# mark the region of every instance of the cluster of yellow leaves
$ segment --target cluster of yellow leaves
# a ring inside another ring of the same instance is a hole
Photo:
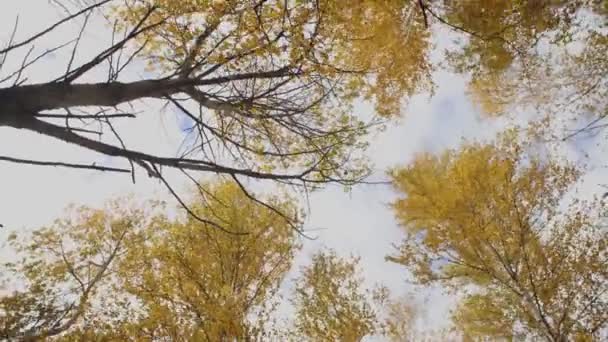
[[[36,230],[30,235],[20,237],[14,234],[9,238],[11,246],[21,258],[13,262],[3,264],[4,285],[12,285],[4,290],[13,292],[0,298],[0,334],[9,339],[21,338],[27,340],[34,340],[58,334],[70,329],[86,315],[99,291],[110,282],[117,270],[117,262],[125,252],[129,245],[143,240],[139,230],[153,219],[154,215],[130,205],[128,201],[112,201],[103,209],[94,209],[83,207],[71,208],[66,218],[57,220],[53,225]],[[121,305],[119,299],[115,297],[115,305]],[[87,317],[87,320],[95,321],[96,317]],[[111,314],[107,322],[112,321]]]
[[[386,334],[390,341],[395,342],[399,342],[404,340],[406,336],[411,336],[414,329],[414,320],[417,313],[415,307],[414,308],[408,299],[404,298],[387,303],[387,317],[385,325]]]
[[[413,63],[424,63],[426,50],[426,36],[411,35],[417,49],[402,49],[406,27],[395,20],[401,20],[398,2],[391,2],[384,6],[376,6],[374,2],[361,2],[357,11],[345,17],[339,9],[339,2],[329,1],[182,1],[143,1],[133,0],[114,8],[113,16],[125,24],[125,28],[136,24],[155,6],[145,24],[161,24],[139,36],[143,49],[140,55],[148,61],[152,70],[169,76],[216,81],[196,88],[209,99],[184,102],[185,108],[199,115],[205,126],[201,135],[210,140],[205,147],[215,151],[225,149],[240,163],[247,163],[255,171],[269,173],[281,169],[289,173],[297,173],[312,167],[324,170],[307,175],[310,179],[323,181],[342,178],[357,180],[370,172],[364,157],[352,151],[360,151],[368,145],[362,139],[368,132],[368,128],[379,123],[378,117],[367,123],[352,114],[351,105],[358,91],[375,98],[384,115],[396,115],[405,89],[410,93],[428,83],[429,71],[425,68],[416,69]],[[360,25],[368,14],[387,21],[386,27],[393,27],[390,35],[361,36],[369,25]],[[385,51],[377,46],[378,36],[402,44],[389,50],[391,55],[377,58],[364,49],[366,43],[374,53]],[[360,60],[354,61],[351,51],[359,50]],[[411,62],[401,64],[393,63],[397,58]],[[196,150],[202,145],[194,143],[191,149]],[[262,76],[268,72],[278,72],[273,76]],[[237,76],[238,81],[223,79]],[[209,105],[211,98],[217,105]]]
[[[471,336],[513,337],[517,333],[556,340],[578,336],[593,336],[606,324],[608,303],[602,294],[608,286],[608,275],[605,258],[608,245],[607,232],[600,227],[604,218],[596,216],[598,211],[605,212],[600,202],[586,203],[575,200],[565,209],[564,196],[578,178],[579,170],[571,166],[535,157],[527,153],[509,138],[493,145],[470,144],[438,155],[421,155],[410,165],[393,173],[394,185],[404,196],[393,204],[396,215],[407,235],[397,254],[388,259],[409,266],[418,281],[422,283],[440,282],[457,290],[468,284],[477,286],[479,292],[467,297],[456,314],[456,322]]]
[[[501,0],[497,1],[481,0],[474,0],[462,3],[457,1],[444,1],[446,18],[451,23],[475,34],[470,39],[464,47],[462,54],[466,59],[461,61],[461,67],[471,68],[480,73],[487,72],[500,72],[509,67],[521,49],[527,49],[535,44],[535,40],[545,32],[558,27],[563,21],[567,20],[560,11],[567,11],[569,6],[568,1],[519,1]]]
[[[248,71],[253,72],[266,66],[286,66],[304,73],[302,77],[326,79],[332,84],[333,92],[350,101],[357,95],[374,99],[379,113],[385,116],[399,114],[400,100],[430,86],[430,66],[426,59],[429,46],[429,36],[415,3],[394,0],[384,1],[356,0],[347,5],[335,0],[286,2],[282,1],[227,0],[223,1],[156,0],[144,1],[132,0],[125,6],[115,8],[115,15],[132,24],[139,22],[151,5],[158,8],[147,21],[151,23],[165,21],[162,25],[140,37],[148,42],[146,49],[152,67],[167,71],[179,69],[190,56],[198,63],[197,69],[204,70],[215,66],[220,71],[232,73]]]
[[[607,105],[605,100],[608,89],[606,78],[608,67],[605,56],[608,48],[606,6],[604,1],[492,1],[477,0],[465,2],[449,1],[439,2],[435,7],[450,25],[466,37],[465,41],[448,54],[450,63],[457,72],[470,74],[469,95],[482,113],[489,115],[504,115],[517,113],[522,109],[537,108],[540,119],[530,123],[530,135],[535,138],[562,140],[583,133],[594,133],[604,126],[595,124],[605,116]],[[573,133],[572,122],[579,127],[584,127],[577,133]]]
[[[376,310],[373,306],[374,294],[362,287],[362,280],[358,274],[358,259],[341,259],[333,251],[327,252],[322,251],[313,256],[311,265],[303,269],[302,277],[297,281],[293,299],[296,309],[294,330],[291,337],[295,341],[335,341],[354,342],[378,332],[380,323]],[[379,291],[378,295],[383,296]]]
[[[161,204],[148,202],[146,210],[135,209],[124,201],[113,201],[104,209],[77,208],[69,217],[57,221],[54,225],[34,231],[31,237],[12,236],[11,244],[22,259],[3,266],[11,273],[6,275],[6,284],[25,284],[0,299],[0,334],[10,339],[18,338],[31,339],[56,336],[58,340],[129,340],[144,341],[162,339],[177,341],[216,341],[261,337],[271,318],[268,314],[277,303],[277,290],[285,274],[290,268],[294,253],[299,247],[295,231],[287,220],[276,212],[249,199],[236,184],[220,183],[206,187],[208,199],[203,205],[200,195],[192,207],[199,216],[219,224],[235,234],[228,234],[209,224],[203,223],[191,217],[170,219],[163,213],[153,213]],[[269,198],[269,205],[290,215],[296,212],[291,201]]]
[[[417,5],[413,2],[393,0],[381,1],[360,0],[351,2],[346,6],[340,1],[321,1],[323,12],[328,14],[327,36],[334,42],[334,52],[326,52],[330,57],[322,63],[335,66],[339,69],[361,74],[362,77],[351,77],[346,89],[367,99],[374,99],[379,113],[387,116],[399,112],[400,99],[415,94],[418,90],[429,90],[431,66],[428,60],[429,32],[425,27]]]
[[[5,286],[23,282],[24,286],[0,297],[0,336],[9,339],[69,341],[256,341],[261,340],[360,341],[363,337],[382,334],[389,330],[379,314],[389,294],[382,288],[371,290],[364,287],[357,258],[342,258],[332,251],[322,251],[313,256],[311,264],[303,268],[291,298],[297,313],[287,326],[278,324],[279,288],[291,267],[294,256],[301,246],[292,224],[299,221],[295,203],[287,197],[268,197],[264,199],[274,210],[251,200],[234,182],[206,183],[195,193],[189,207],[197,217],[219,224],[227,233],[190,215],[171,218],[166,214],[163,202],[146,202],[144,210],[125,200],[112,201],[104,209],[74,208],[67,217],[57,221],[54,225],[33,231],[31,236],[11,235],[11,244],[22,259],[5,265]],[[394,338],[406,333],[404,328],[412,317],[397,311],[405,307],[395,305],[389,310],[391,334]],[[276,210],[294,217],[291,224]]]
[[[207,190],[216,198],[212,202],[193,206],[196,215],[219,223],[234,234],[225,233],[210,225],[202,224],[193,217],[188,217],[181,222],[164,222],[155,227],[144,246],[138,249],[130,249],[121,268],[125,289],[139,300],[145,311],[138,327],[143,332],[176,340],[219,341],[250,338],[262,334],[265,322],[251,321],[250,315],[255,312],[258,319],[268,319],[264,311],[274,309],[277,290],[286,272],[290,269],[294,253],[299,248],[294,231],[285,219],[273,211],[250,200],[236,184],[222,183]],[[294,213],[293,203],[274,199],[268,202],[276,209],[288,213]]]

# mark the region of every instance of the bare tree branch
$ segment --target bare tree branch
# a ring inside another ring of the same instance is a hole
[[[31,43],[41,37],[49,33],[61,25],[72,20],[77,17],[81,15],[91,11],[104,5],[108,3],[113,0],[103,0],[90,6],[89,6],[76,13],[65,18],[57,22],[40,32],[19,43],[13,44],[5,48],[0,50],[0,54],[4,54],[10,51],[21,47]]]
[[[34,165],[43,166],[62,167],[80,169],[86,169],[99,171],[110,172],[129,173],[130,171],[126,169],[116,168],[112,167],[100,166],[94,164],[88,165],[84,164],[80,164],[68,163],[52,161],[46,161],[32,160],[16,158],[5,156],[0,156],[0,160],[14,163]]]

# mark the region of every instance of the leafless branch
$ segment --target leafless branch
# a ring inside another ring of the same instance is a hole
[[[217,223],[201,217],[191,210],[190,208],[181,198],[175,191],[168,182],[162,175],[156,166],[153,164],[151,165],[155,172],[157,177],[166,187],[181,206],[183,208],[187,211],[189,215],[197,220],[202,223],[207,224],[215,228],[220,230],[225,233],[236,235],[247,235],[247,232],[235,232],[227,229],[221,225]]]
[[[103,0],[99,2],[89,6],[76,13],[65,18],[57,22],[38,33],[21,42],[9,45],[9,46],[1,50],[0,49],[0,54],[4,54],[10,51],[21,47],[31,43],[41,37],[49,33],[61,25],[72,20],[77,17],[81,15],[89,12],[106,4],[112,0]]]
[[[14,163],[23,164],[35,165],[42,166],[63,167],[79,169],[86,169],[98,171],[110,172],[129,173],[130,171],[126,169],[116,168],[111,167],[99,166],[94,164],[88,165],[84,164],[80,164],[68,163],[52,161],[46,161],[32,160],[16,158],[5,156],[0,156],[0,160]]]

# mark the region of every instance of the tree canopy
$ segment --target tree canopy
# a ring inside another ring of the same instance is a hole
[[[393,173],[395,188],[404,195],[393,204],[396,216],[406,232],[406,238],[389,260],[409,266],[417,281],[425,284],[439,282],[463,292],[464,298],[455,314],[455,321],[467,335],[511,339],[522,335],[556,341],[598,339],[600,329],[606,329],[608,306],[605,294],[608,284],[606,262],[607,242],[604,204],[600,201],[585,202],[575,198],[568,203],[566,194],[573,186],[580,172],[574,167],[524,153],[518,144],[507,141],[490,145],[472,144],[438,155],[421,155],[410,165]]]
[[[345,7],[334,1],[310,1],[202,0],[198,1],[132,0],[77,1],[77,6],[61,2],[70,14],[37,34],[17,40],[13,37],[0,52],[3,62],[10,55],[31,49],[16,70],[3,69],[5,87],[0,88],[0,125],[32,132],[124,161],[124,166],[106,165],[93,160],[90,165],[61,161],[33,160],[19,156],[2,156],[2,160],[20,163],[91,169],[108,172],[131,173],[134,181],[138,168],[149,176],[161,179],[174,195],[178,196],[161,171],[173,169],[186,173],[201,172],[225,175],[236,182],[249,178],[313,189],[327,183],[356,184],[370,174],[370,167],[361,152],[367,144],[366,135],[385,120],[399,115],[402,101],[419,91],[430,88],[431,69],[427,58],[429,35],[414,4],[401,1],[356,1]],[[147,105],[142,113],[139,101],[175,109],[188,125],[182,146],[175,146],[175,156],[160,155],[156,152],[131,149],[128,143],[136,131],[121,131],[119,121],[137,117],[158,115]],[[89,16],[104,16],[111,29],[111,44],[100,47],[99,53],[90,58],[80,57],[78,43],[86,38]],[[68,23],[82,23],[82,30],[71,44],[57,46],[34,57],[35,43],[43,40],[57,28]],[[28,77],[29,67],[52,52],[67,50],[66,71],[51,70],[42,83],[30,83]],[[365,119],[353,114],[352,105],[357,98],[365,98],[375,104],[377,114]]]
[[[381,320],[373,301],[382,301],[384,295],[379,288],[376,293],[363,287],[357,258],[340,259],[335,252],[321,252],[313,256],[311,265],[303,270],[301,279],[297,280],[293,301],[296,307],[294,331],[292,335],[293,340],[306,341],[340,341],[349,342],[360,341],[367,336],[380,333],[381,327]]]
[[[426,11],[442,25],[461,34],[461,41],[447,52],[447,62],[449,69],[470,76],[469,93],[471,98],[485,114],[515,116],[532,107],[538,112],[538,121],[532,124],[531,134],[541,134],[542,140],[565,140],[580,135],[595,134],[605,126],[607,85],[606,81],[607,67],[605,56],[608,49],[606,31],[608,23],[606,1],[489,1],[477,0],[464,2],[454,1],[439,1],[425,5]]]
[[[216,218],[236,233],[247,231],[247,234],[237,235],[226,233],[187,215],[169,219],[158,203],[148,203],[145,207],[155,209],[130,209],[124,201],[113,201],[106,209],[75,208],[70,216],[20,239],[16,234],[11,240],[20,258],[15,262],[5,265],[12,275],[7,280],[23,279],[24,286],[16,289],[13,294],[2,298],[2,334],[7,338],[21,338],[25,340],[58,336],[62,339],[162,340],[183,341],[197,340],[218,341],[234,339],[249,340],[265,333],[268,314],[274,308],[278,288],[291,265],[294,254],[298,249],[297,235],[286,220],[274,211],[251,200],[233,183],[210,184],[209,200],[203,205],[199,194],[193,199],[192,207],[200,216]],[[294,204],[272,197],[269,202],[281,209],[290,210]]]
[[[301,245],[297,232],[291,228],[290,221],[271,209],[249,198],[234,183],[220,182],[206,185],[210,190],[205,201],[197,192],[189,206],[203,217],[213,217],[232,229],[232,233],[226,233],[183,212],[173,219],[167,214],[163,203],[151,201],[139,205],[126,199],[109,202],[105,208],[73,207],[66,217],[49,226],[35,230],[29,234],[13,234],[9,241],[17,254],[16,260],[3,265],[4,294],[0,299],[0,336],[5,339],[27,341],[43,340],[62,341],[257,341],[288,339],[358,341],[365,337],[383,334],[380,312],[388,294],[366,288],[356,258],[341,258],[333,251],[321,251],[313,256],[310,265],[303,268],[289,299],[297,312],[293,320],[278,315],[283,295],[279,291]],[[272,207],[290,211],[295,208],[291,200],[274,197],[265,199]]]
[[[442,152],[417,154],[410,163],[393,168],[387,176],[398,196],[391,209],[405,236],[386,260],[402,265],[420,289],[441,285],[459,298],[450,323],[463,340],[495,340],[600,341],[608,331],[608,242],[605,207],[608,193],[591,198],[578,187],[592,167],[568,159],[568,144],[577,137],[594,136],[606,127],[608,111],[608,2],[592,0],[349,0],[52,0],[63,16],[39,31],[23,36],[18,17],[0,46],[0,126],[3,130],[35,133],[54,143],[79,147],[91,161],[43,160],[18,154],[0,155],[0,161],[130,175],[133,182],[142,175],[158,180],[180,205],[175,216],[162,200],[139,203],[132,197],[111,201],[104,208],[72,207],[61,220],[32,231],[12,233],[7,239],[13,258],[2,262],[0,306],[0,338],[11,340],[102,341],[359,341],[380,336],[396,341],[413,339],[416,308],[408,301],[394,301],[384,287],[368,288],[358,257],[344,258],[331,249],[316,252],[293,280],[288,279],[303,245],[305,214],[292,190],[305,194],[333,183],[349,188],[366,181],[376,171],[365,151],[377,131],[402,117],[415,94],[434,95],[438,73],[453,73],[464,81],[469,101],[483,120],[507,118],[503,133],[486,141],[468,140]],[[124,120],[152,119],[172,112],[180,122],[179,143],[168,154],[132,143],[143,128],[123,125]],[[194,186],[185,198],[167,174],[179,174]],[[48,67],[42,75],[35,66],[57,56],[62,68]],[[52,37],[69,24],[78,28],[58,43]],[[292,304],[294,319],[281,319],[283,302]],[[535,152],[539,148],[567,147],[547,155]],[[362,104],[370,106],[367,113],[356,113]],[[281,291],[290,280],[293,292]],[[447,338],[442,330],[434,338]]]

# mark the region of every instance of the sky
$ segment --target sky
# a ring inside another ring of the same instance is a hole
[[[313,241],[304,241],[304,249],[297,258],[296,265],[303,265],[317,249],[324,247],[332,248],[342,255],[360,255],[363,274],[369,284],[380,283],[386,285],[396,297],[414,292],[416,301],[423,310],[419,325],[439,327],[446,323],[455,299],[438,288],[422,290],[413,287],[408,280],[408,273],[403,267],[385,262],[384,258],[403,237],[388,205],[397,196],[388,185],[361,185],[349,192],[339,187],[330,187],[311,196],[308,218],[304,227],[318,237]],[[0,221],[4,226],[0,239],[5,239],[7,232],[35,228],[48,224],[62,215],[64,208],[71,203],[96,206],[117,195],[132,193],[142,196],[168,197],[162,185],[140,174],[135,185],[129,177],[66,169],[18,165],[0,162]],[[434,97],[424,94],[415,96],[404,106],[402,117],[375,136],[367,153],[375,167],[374,178],[386,180],[386,169],[406,164],[419,152],[436,152],[460,145],[464,136],[468,139],[489,139],[505,125],[503,120],[482,120],[475,108],[468,100],[465,91],[466,80],[459,76],[443,72],[435,76],[437,88]],[[108,162],[107,158],[98,155],[92,158],[92,154],[79,148],[56,142],[31,133],[0,127],[0,154],[12,157],[89,163],[93,161]],[[173,154],[181,139],[179,118],[171,110],[161,115],[156,114],[122,123],[117,129],[124,131],[137,131],[136,135],[130,136],[127,145],[134,149],[143,148],[167,155]],[[43,0],[4,0],[0,5],[0,41],[5,43],[17,15],[19,19],[18,37],[25,37],[53,22],[62,15],[61,9]],[[109,28],[93,17],[93,22],[87,31],[78,56],[82,59],[95,52],[95,48],[108,43]],[[66,57],[58,54],[42,60],[27,74],[31,81],[43,81],[66,68]],[[575,160],[583,148],[593,156],[600,157],[606,148],[596,139],[590,139],[573,146],[565,147]],[[56,42],[65,41],[79,31],[78,25],[70,24],[55,33],[50,40],[45,40],[36,48],[42,51]],[[606,170],[598,167],[591,172],[585,189],[596,189],[606,174]],[[370,106],[362,104],[354,109],[364,115],[369,115]],[[19,56],[10,56],[5,71],[20,61]],[[0,249],[0,258],[10,258],[5,249]],[[158,107],[159,103],[146,103],[151,108]],[[286,292],[290,287],[289,282],[285,287]]]

